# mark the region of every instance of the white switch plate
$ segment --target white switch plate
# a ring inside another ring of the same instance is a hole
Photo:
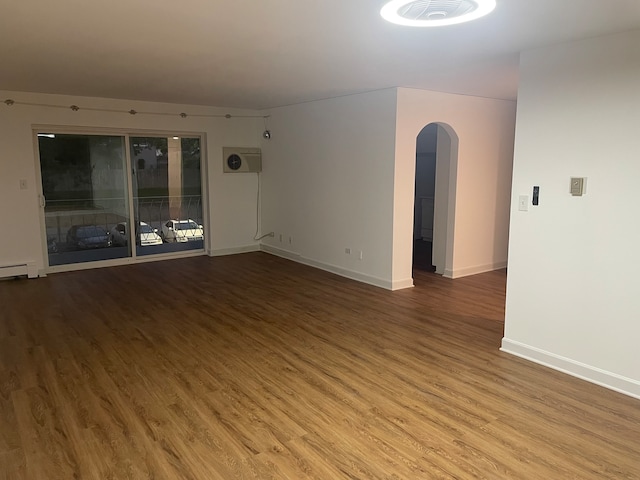
[[[587,177],[571,177],[570,192],[572,196],[581,196],[586,194],[586,183]]]
[[[528,195],[520,195],[519,197],[518,206],[518,210],[521,211],[528,211],[529,197]]]
[[[25,190],[27,189],[27,180],[25,179],[20,179],[19,183],[20,187],[20,189]]]

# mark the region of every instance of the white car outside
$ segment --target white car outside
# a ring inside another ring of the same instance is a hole
[[[163,224],[161,233],[163,240],[170,243],[177,242],[185,242],[203,240],[204,237],[203,226],[190,219],[186,220],[170,220]]]
[[[145,222],[140,222],[136,240],[137,244],[143,246],[158,245],[164,243],[158,234],[156,229],[154,229]],[[114,226],[110,231],[110,237],[113,245],[120,246],[127,246],[129,237],[127,231],[127,222],[121,222]]]

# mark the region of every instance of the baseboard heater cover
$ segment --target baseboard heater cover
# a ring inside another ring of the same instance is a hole
[[[34,263],[30,262],[24,262],[26,263],[4,264],[0,264],[0,278],[4,278],[22,276],[26,276],[29,278],[38,278],[38,273]]]

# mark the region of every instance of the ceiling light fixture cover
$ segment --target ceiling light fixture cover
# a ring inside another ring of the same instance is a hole
[[[452,25],[477,19],[488,14],[496,8],[496,0],[391,0],[381,10],[380,14],[386,20],[392,23],[407,26],[424,26],[428,27]]]

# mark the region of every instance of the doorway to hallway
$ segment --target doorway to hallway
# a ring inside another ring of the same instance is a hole
[[[458,140],[454,131],[447,125],[433,122],[425,126],[418,135],[416,141],[413,240],[413,269],[445,275],[447,271],[452,271],[453,259],[453,246]]]

